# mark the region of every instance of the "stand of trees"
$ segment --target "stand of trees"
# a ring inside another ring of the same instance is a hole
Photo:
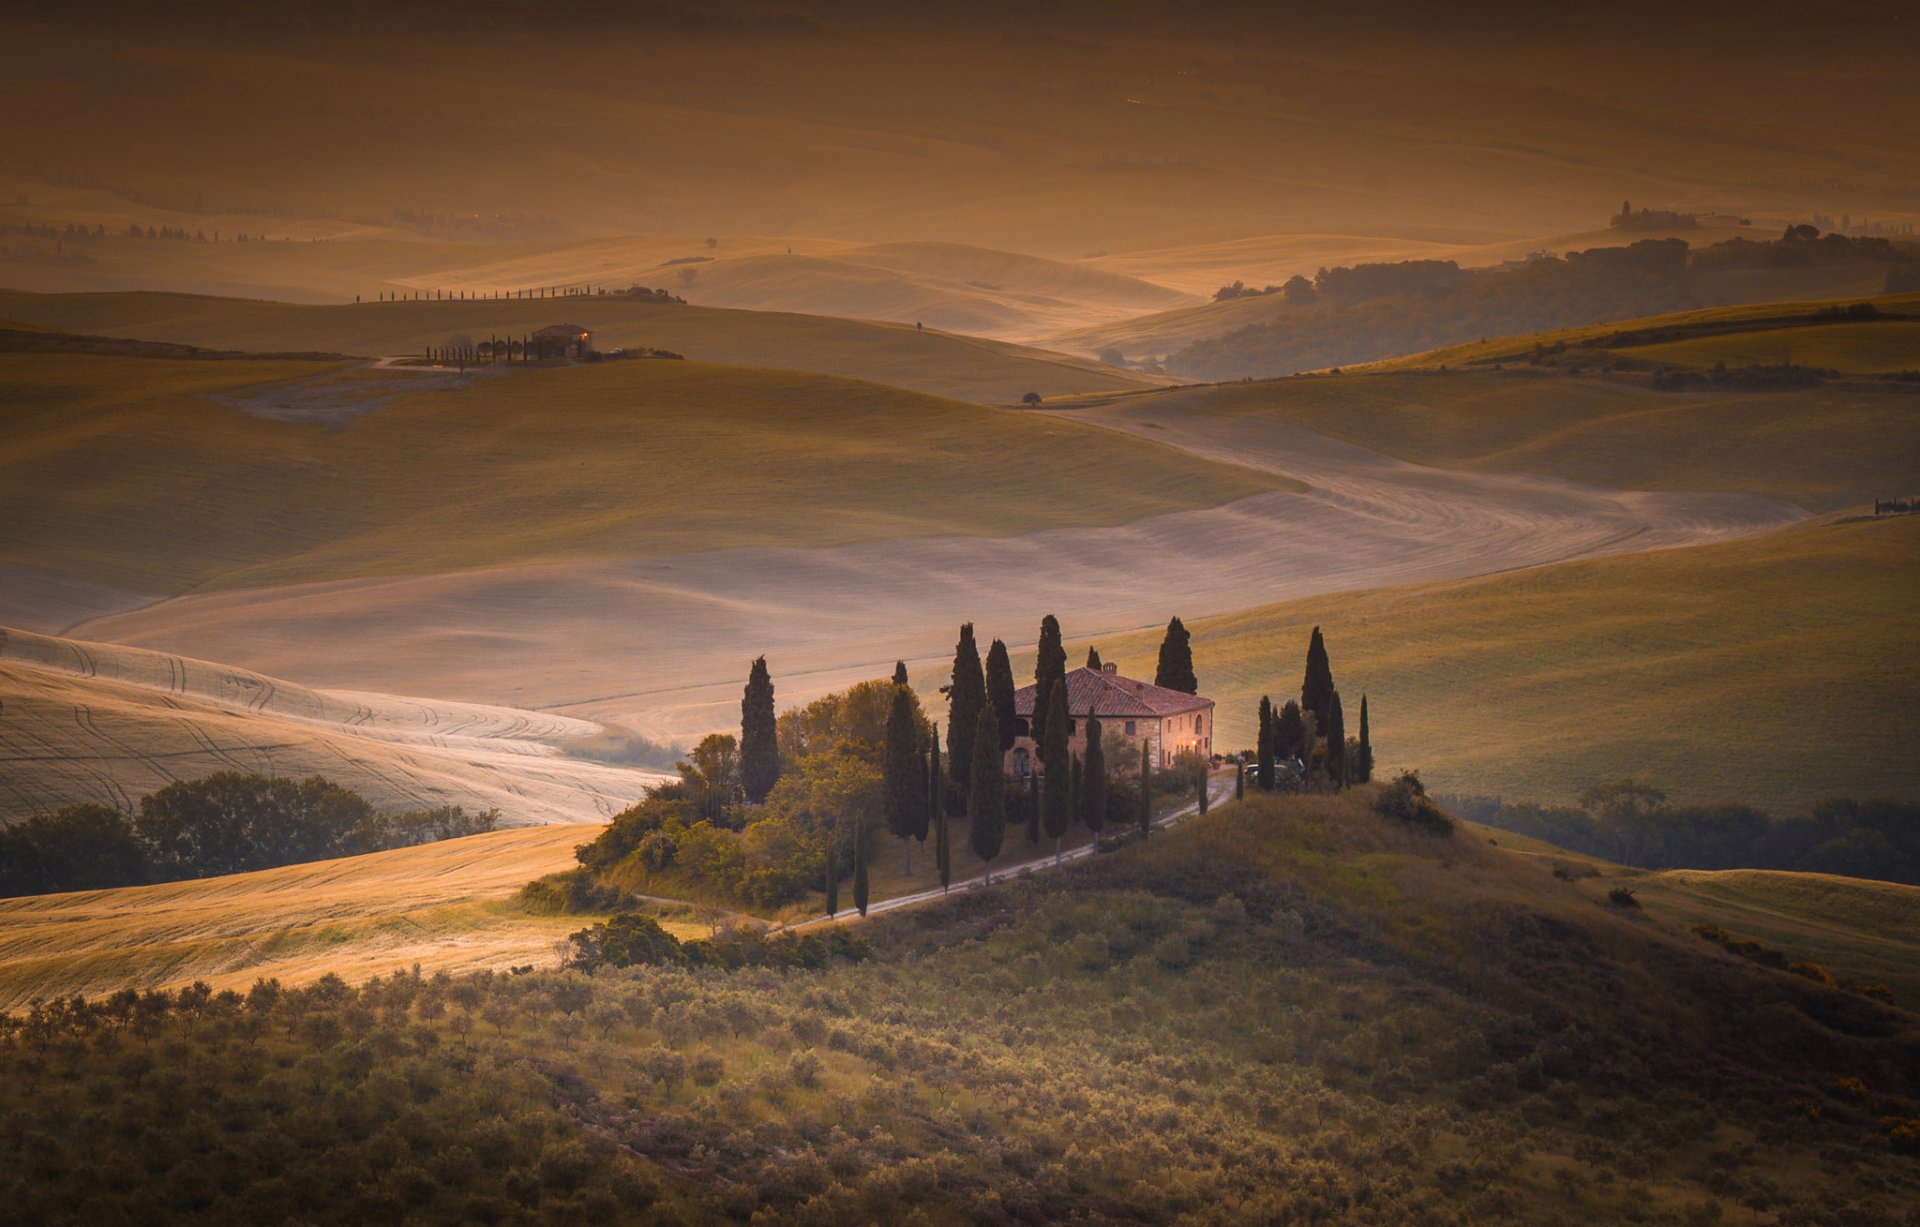
[[[498,824],[498,811],[469,814],[458,805],[394,814],[381,813],[356,792],[317,776],[302,780],[227,772],[197,780],[179,781],[142,798],[133,816],[96,804],[76,805],[0,829],[0,897],[108,888],[236,873],[378,851],[490,831]]]

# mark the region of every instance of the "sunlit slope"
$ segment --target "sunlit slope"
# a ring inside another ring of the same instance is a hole
[[[1262,422],[1285,422],[1419,464],[1479,471],[1529,473],[1633,490],[1737,491],[1775,495],[1819,512],[1858,504],[1906,490],[1920,466],[1920,394],[1897,385],[1869,392],[1834,386],[1787,391],[1743,392],[1707,388],[1683,392],[1654,391],[1643,380],[1511,369],[1502,372],[1396,373],[1311,377],[1166,391],[1123,401],[1095,413],[1136,424],[1158,420],[1228,450],[1236,434],[1260,430]]]
[[[566,757],[563,746],[604,733],[595,722],[504,708],[373,694],[317,691],[249,671],[175,655],[0,629],[0,823],[80,803],[104,804],[131,811],[140,797],[176,781],[227,771],[295,776],[323,775],[360,793],[387,812],[458,804],[471,810],[498,809],[505,825],[601,819],[625,807],[659,778],[657,774]]]
[[[1670,915],[1691,924],[1706,923],[1786,952],[1795,961],[1814,961],[1837,975],[1886,983],[1900,1001],[1920,1002],[1920,887],[1826,875],[1757,870],[1702,871],[1674,870],[1640,877],[1632,884],[1641,902],[1657,915]]]
[[[949,331],[1022,340],[1077,325],[1114,320],[1192,302],[1191,296],[1142,280],[1079,265],[956,244],[917,242],[856,247],[815,255],[770,254],[720,259],[681,270],[684,283],[657,276],[662,283],[678,285],[690,301],[721,306],[919,323]]]
[[[1782,812],[1832,795],[1920,797],[1920,761],[1912,753],[1910,711],[1920,674],[1911,645],[1920,641],[1920,517],[1821,523],[1740,542],[1585,561],[1458,582],[1329,595],[1189,623],[1202,691],[1220,702],[1217,747],[1250,746],[1259,695],[1298,697],[1304,649],[1313,625],[1325,630],[1351,733],[1363,692],[1370,700],[1373,742],[1382,768],[1414,767],[1437,791],[1565,801],[1589,785],[1631,775],[1652,781],[1680,801],[1737,800]],[[1107,659],[1151,660],[1158,632],[1099,644]]]
[[[654,361],[501,372],[462,390],[407,395],[340,430],[267,421],[213,399],[273,378],[314,374],[312,366],[16,355],[0,357],[0,381],[7,387],[0,439],[0,560],[147,591],[465,568],[548,559],[640,557],[750,545],[819,545],[947,534],[1011,535],[1044,527],[1123,523],[1164,512],[1216,505],[1288,483],[1071,423],[799,372]]]
[[[324,352],[368,356],[422,354],[427,347],[444,347],[457,338],[521,337],[552,323],[573,323],[592,329],[597,348],[640,347],[669,350],[700,361],[809,371],[870,380],[932,394],[985,403],[1014,403],[1031,390],[1047,396],[1143,386],[1143,379],[1087,360],[897,324],[646,302],[615,295],[524,300],[375,302],[327,306],[162,293],[37,295],[0,291],[0,316],[85,334],[176,342],[217,349],[256,352]]]
[[[261,975],[298,983],[332,972],[354,981],[420,964],[426,969],[457,971],[551,962],[554,945],[582,923],[578,918],[527,916],[507,902],[525,881],[573,865],[573,847],[592,838],[597,827],[574,825],[502,831],[422,846],[223,877],[139,887],[0,900],[0,1009],[18,1008],[27,998],[205,981],[216,987],[243,988]]]
[[[1648,361],[1694,367],[1735,366],[1786,363],[1836,370],[1845,373],[1882,373],[1920,370],[1920,318],[1855,323],[1814,325],[1740,333],[1618,349],[1622,355]]]

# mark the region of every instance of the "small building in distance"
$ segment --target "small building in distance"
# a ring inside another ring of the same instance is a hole
[[[1156,767],[1167,768],[1180,753],[1190,750],[1210,756],[1215,703],[1210,699],[1119,676],[1115,664],[1105,664],[1101,669],[1079,668],[1066,673],[1070,753],[1084,755],[1088,717],[1099,718],[1104,740],[1109,733],[1124,736],[1136,746],[1145,742]],[[1015,741],[1004,765],[1007,773],[1019,779],[1036,769],[1037,749],[1032,733],[1037,686],[1029,685],[1015,692]]]
[[[532,333],[529,342],[533,350],[532,357],[539,359],[585,357],[593,351],[591,330],[572,324],[557,324],[544,327]]]

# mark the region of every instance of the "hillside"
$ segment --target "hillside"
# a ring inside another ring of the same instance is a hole
[[[30,998],[77,993],[100,995],[125,987],[177,986],[201,979],[217,987],[243,989],[261,975],[302,983],[329,973],[360,979],[418,963],[430,970],[462,971],[551,961],[553,945],[580,924],[576,919],[528,916],[507,902],[525,881],[572,864],[574,847],[598,830],[596,826],[549,825],[245,874],[128,888],[0,900],[0,1011],[19,1010]]]
[[[591,721],[506,709],[367,693],[321,692],[241,669],[139,649],[0,630],[0,823],[88,801],[130,811],[139,798],[172,782],[228,770],[290,776],[324,775],[388,811],[458,805],[477,811],[498,808],[503,825],[589,821],[622,810],[659,777],[657,773],[566,756],[565,749],[606,737],[608,731]]]
[[[1739,542],[1592,560],[1448,583],[1323,596],[1188,623],[1203,691],[1221,703],[1216,746],[1251,746],[1258,697],[1298,695],[1301,657],[1313,625],[1324,628],[1351,726],[1361,693],[1370,698],[1377,755],[1384,767],[1417,767],[1436,792],[1501,795],[1564,803],[1589,785],[1628,776],[1651,780],[1679,801],[1741,801],[1786,816],[1795,808],[1834,795],[1920,797],[1920,768],[1906,750],[1909,700],[1920,680],[1907,645],[1920,635],[1911,579],[1920,563],[1920,518],[1824,522]],[[1151,659],[1158,630],[1100,640],[1103,659]],[[1803,735],[1808,721],[1847,732],[1838,742]]]
[[[416,355],[457,338],[518,337],[559,321],[593,329],[598,349],[633,347],[663,349],[705,362],[807,371],[884,383],[928,394],[986,403],[1013,404],[1030,391],[1053,395],[1144,386],[1141,378],[1088,361],[976,338],[916,330],[912,327],[808,316],[705,308],[609,295],[527,300],[374,302],[327,306],[162,293],[37,295],[0,291],[0,316],[81,333],[253,352],[317,351],[365,356]]]
[[[1745,1205],[1822,1222],[1841,1197],[1852,1215],[1896,1216],[1918,1186],[1911,1159],[1889,1151],[1887,1116],[1912,1115],[1920,1037],[1911,1012],[1734,958],[1659,917],[1607,904],[1604,881],[1560,882],[1540,859],[1491,846],[1472,826],[1440,839],[1376,817],[1365,794],[1238,804],[1096,862],[853,926],[871,953],[769,972],[675,967],[452,980],[402,973],[358,989],[341,981],[139,1016],[140,1034],[193,1059],[161,1075],[85,1042],[37,1075],[23,1043],[0,1047],[0,1154],[64,1179],[20,1187],[27,1214],[102,1216],[133,1194],[95,1165],[140,1164],[170,1190],[148,1214],[262,1217],[321,1204],[361,1219],[405,1206],[418,1221],[470,1220],[519,1203],[612,1221],[735,1217],[749,1207],[767,1222],[1069,1219],[1219,1222],[1455,1216],[1485,1224],[1711,1218]],[[109,1088],[124,1128],[79,1146],[83,1086]],[[308,1139],[259,1179],[260,1149],[295,1131]],[[311,1080],[331,1089],[285,1120],[272,1108]],[[50,1040],[90,1027],[86,1012],[41,1017]],[[406,1127],[353,1130],[390,1103]],[[195,1103],[258,1126],[221,1131]],[[155,1147],[177,1133],[207,1138],[197,1149]]]
[[[403,395],[341,430],[261,418],[294,382],[332,376],[327,366],[93,358],[57,355],[0,355],[6,399],[0,422],[0,561],[146,592],[603,557],[639,558],[758,545],[811,546],[961,533],[1000,537],[1044,527],[1120,523],[1155,514],[1216,505],[1290,483],[1085,427],[819,375],[656,360],[493,372],[458,389]],[[978,456],[998,457],[991,475],[980,474]]]
[[[1295,426],[1417,464],[1478,473],[1535,474],[1618,489],[1657,491],[1737,491],[1785,498],[1815,512],[1853,507],[1906,490],[1920,468],[1920,436],[1911,425],[1920,398],[1912,386],[1891,382],[1870,388],[1834,384],[1786,390],[1736,390],[1705,381],[1680,392],[1654,389],[1645,375],[1615,376],[1594,370],[1524,367],[1494,370],[1398,370],[1179,389],[1092,403],[1072,415],[1214,456],[1259,453],[1281,426]]]

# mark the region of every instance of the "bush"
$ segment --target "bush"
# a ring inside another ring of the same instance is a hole
[[[1452,836],[1456,823],[1427,796],[1424,786],[1415,772],[1408,771],[1382,789],[1375,803],[1375,811],[1383,816],[1438,836]]]
[[[1619,907],[1631,909],[1641,909],[1634,890],[1623,887],[1614,887],[1609,892],[1608,897],[1610,902]]]

